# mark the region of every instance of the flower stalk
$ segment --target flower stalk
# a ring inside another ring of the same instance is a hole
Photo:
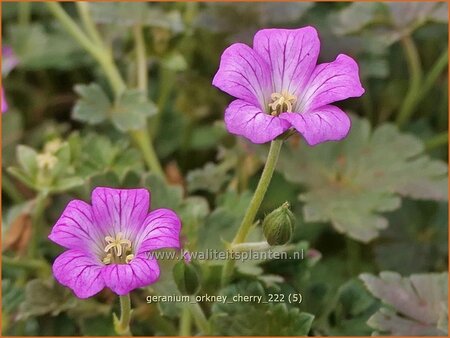
[[[191,336],[191,314],[189,309],[187,306],[183,306],[180,321],[179,336]]]
[[[63,9],[59,3],[53,2],[46,2],[48,8],[72,37],[88,52],[95,58],[102,68],[114,92],[114,96],[118,99],[127,87],[113,59],[112,53],[110,49],[105,47],[100,37],[90,16],[89,11],[88,4],[79,5],[79,10],[83,23],[91,38],[86,35]],[[140,150],[147,166],[158,175],[164,176],[161,166],[155,152],[147,126],[139,130],[130,131],[130,135]],[[138,54],[140,66],[145,63],[145,49],[143,49],[143,39],[138,40],[139,47],[142,51]],[[147,76],[147,73],[141,76]],[[145,83],[140,85],[147,85]]]
[[[208,321],[202,309],[198,303],[196,302],[190,302],[189,305],[189,310],[193,318],[195,323],[200,330],[201,330],[204,335],[209,335],[210,333],[210,326]]]
[[[35,203],[32,214],[32,231],[31,242],[28,249],[28,258],[36,258],[38,255],[38,245],[41,238],[42,230],[43,215],[48,201],[48,196],[44,193],[39,193],[35,199]]]
[[[273,175],[283,142],[283,140],[275,139],[271,143],[267,159],[261,176],[254,194],[245,214],[242,222],[231,244],[233,246],[244,242],[247,236],[250,231],[257,213],[263,200]],[[222,285],[226,285],[228,282],[233,270],[235,262],[232,260],[228,260],[223,268],[222,277]]]
[[[131,332],[129,327],[131,316],[131,306],[130,295],[128,294],[126,295],[119,296],[120,301],[121,315],[119,320],[118,321],[116,316],[115,319],[115,324],[114,326],[117,334],[121,336],[131,336]]]
[[[416,46],[411,36],[404,36],[401,41],[405,54],[410,74],[410,85],[408,91],[400,109],[399,115],[397,117],[397,125],[400,127],[404,125],[408,120],[416,103],[416,98],[419,92],[421,87],[422,77],[422,70],[421,66],[420,57]]]
[[[420,62],[419,54],[413,40],[409,35],[402,40],[410,71],[411,84],[406,97],[401,107],[400,112],[397,118],[397,124],[401,126],[408,122],[411,116],[414,112],[418,104],[429,92],[438,78],[448,65],[448,49],[444,50],[424,79],[423,78]]]

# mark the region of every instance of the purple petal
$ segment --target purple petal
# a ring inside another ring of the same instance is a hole
[[[341,53],[333,62],[318,65],[313,72],[303,95],[299,100],[298,105],[298,111],[303,113],[314,110],[325,105],[351,97],[358,97],[362,95],[364,91],[359,78],[359,71],[357,63],[350,57]]]
[[[8,105],[6,101],[4,93],[4,89],[2,87],[1,89],[1,107],[2,113],[6,112],[8,109]]]
[[[235,97],[251,103],[257,106],[264,107],[269,101],[272,87],[271,82],[271,75],[269,66],[255,51],[245,44],[237,43],[227,48],[222,55],[219,68],[213,80],[212,84],[225,92]]]
[[[176,213],[169,209],[157,209],[148,214],[137,240],[137,249],[138,254],[154,250],[165,248],[180,248],[180,239],[179,239],[181,228],[181,222]]]
[[[7,46],[2,46],[2,73],[3,77],[7,76],[17,65],[19,61],[16,55],[11,47]]]
[[[104,237],[101,231],[93,221],[93,215],[91,205],[79,200],[74,200],[69,203],[56,223],[53,227],[49,236],[49,239],[58,244],[66,248],[71,249],[90,250],[93,252],[102,252],[101,241]]]
[[[263,113],[260,108],[241,100],[234,100],[227,108],[225,112],[225,123],[228,131],[234,134],[244,136],[254,143],[265,143],[274,139],[287,130],[291,125],[278,117]]]
[[[315,145],[327,141],[337,141],[346,137],[350,129],[351,122],[348,116],[340,109],[332,105],[328,105],[319,108],[314,111],[305,113],[282,113],[279,117],[290,122],[295,129],[301,133],[309,145]]]
[[[155,258],[147,258],[144,254],[136,256],[129,264],[114,264],[105,266],[102,271],[102,276],[105,283],[112,291],[119,295],[125,295],[134,289],[147,286],[157,281],[160,274],[159,266]]]
[[[91,256],[80,250],[68,250],[57,257],[53,264],[53,274],[59,283],[72,289],[76,296],[80,298],[87,298],[92,296],[101,291],[105,286],[105,284],[102,277],[101,278],[102,265]]]
[[[113,236],[121,231],[125,238],[133,241],[139,229],[142,225],[148,213],[150,202],[150,193],[145,189],[118,189],[99,187],[94,189],[92,196],[92,204],[94,219],[97,224],[102,228],[105,235]]]
[[[264,29],[257,32],[254,38],[253,49],[270,65],[272,74],[273,84],[273,92],[280,93],[286,91],[296,96],[303,91],[316,65],[320,49],[320,43],[316,29],[312,27],[306,27],[298,29]]]

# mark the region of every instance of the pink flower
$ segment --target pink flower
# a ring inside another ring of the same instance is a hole
[[[213,85],[236,98],[225,111],[225,122],[229,133],[244,136],[254,143],[264,143],[274,139],[292,127],[302,134],[308,144],[313,145],[332,140],[340,140],[348,134],[351,123],[349,117],[340,109],[330,103],[352,97],[360,97],[364,92],[359,77],[357,63],[350,57],[341,53],[333,62],[317,65],[320,43],[317,32],[312,26],[293,30],[283,29],[264,29],[256,33],[252,48],[244,44],[236,43],[227,48],[222,55],[219,69],[213,80]]]
[[[4,77],[8,75],[17,65],[19,61],[17,57],[11,47],[7,46],[2,46],[2,74]],[[8,109],[8,105],[5,98],[3,86],[1,89],[1,105],[2,113],[6,112]]]
[[[10,46],[2,46],[2,74],[3,76],[7,76],[18,64],[19,63],[19,59],[18,58]]]
[[[3,88],[1,88],[1,107],[2,113],[6,112],[8,109],[8,105],[6,101]]]
[[[151,251],[163,248],[180,248],[179,238],[181,227],[180,218],[170,209],[156,209],[149,213],[150,195],[146,189],[127,189],[95,188],[92,194],[92,206],[80,200],[74,200],[69,203],[54,226],[49,237],[54,242],[69,249],[57,257],[53,265],[53,274],[60,283],[72,289],[78,298],[86,298],[94,295],[105,287],[109,287],[112,291],[119,295],[128,294],[131,290],[153,284],[159,277],[160,272],[157,260],[147,253]]]

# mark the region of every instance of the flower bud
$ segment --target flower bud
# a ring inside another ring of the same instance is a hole
[[[173,269],[173,274],[174,280],[180,293],[184,295],[193,295],[197,293],[200,287],[199,276],[197,272],[195,267],[191,263],[187,264],[183,261],[179,261],[181,262],[176,263]]]
[[[268,243],[273,246],[276,245],[282,245],[288,242],[291,238],[294,229],[295,219],[293,214],[288,207],[290,207],[288,202],[285,202],[283,205],[276,209],[266,216],[262,224],[263,230],[264,235]]]

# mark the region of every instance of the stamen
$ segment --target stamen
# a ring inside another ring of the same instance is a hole
[[[293,102],[294,104],[296,100],[296,96],[292,95],[287,92],[284,92],[280,93],[273,93],[271,94],[271,98],[273,102],[268,105],[272,109],[271,114],[277,116],[283,112],[292,112],[293,106]]]
[[[107,265],[111,263],[112,257],[113,256],[109,253],[108,255],[107,253],[107,256],[103,258],[102,262]]]
[[[108,236],[105,237],[105,241],[108,243],[103,250],[109,254],[103,259],[104,264],[108,264],[112,262],[124,262],[123,254],[128,254],[126,253],[131,252],[132,244],[130,240],[123,238],[123,234],[124,233],[120,232],[116,234],[115,238]],[[130,254],[125,257],[125,263],[127,263],[133,259],[134,255]]]
[[[127,264],[131,262],[132,260],[133,258],[134,260],[134,256],[133,254],[129,254],[128,256],[127,254],[125,261]]]

